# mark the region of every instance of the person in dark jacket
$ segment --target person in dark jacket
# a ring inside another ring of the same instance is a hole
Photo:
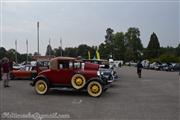
[[[141,74],[143,66],[142,65],[140,60],[137,64],[137,73],[139,78],[141,78]]]
[[[1,71],[2,61],[0,59],[0,80],[2,80],[2,76]]]
[[[4,85],[4,87],[9,87],[9,73],[10,71],[9,62],[8,58],[3,58],[2,63],[1,71],[2,73],[2,77]]]

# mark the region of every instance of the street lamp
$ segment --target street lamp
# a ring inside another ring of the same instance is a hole
[[[15,53],[15,59],[16,63],[18,63],[17,58],[17,40],[15,40],[15,49],[16,53],[15,51],[16,55]]]

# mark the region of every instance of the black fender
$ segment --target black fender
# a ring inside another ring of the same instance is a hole
[[[33,81],[36,77],[37,75],[37,72],[32,72],[31,74],[31,78]]]
[[[31,84],[33,86],[35,86],[35,83],[38,81],[36,80],[42,79],[46,82],[49,87],[49,80],[47,79],[48,78],[42,75],[39,76],[37,76],[33,81]]]
[[[105,85],[103,81],[103,80],[98,77],[94,77],[88,80],[87,81],[85,85],[86,88],[91,81],[95,81],[99,82],[103,87]]]

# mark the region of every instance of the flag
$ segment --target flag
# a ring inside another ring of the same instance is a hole
[[[89,50],[88,52],[88,59],[90,60],[91,59],[90,52]]]
[[[98,50],[96,50],[96,57],[99,61],[100,59],[100,55]]]

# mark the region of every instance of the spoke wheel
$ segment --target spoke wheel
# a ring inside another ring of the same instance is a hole
[[[93,97],[97,97],[101,95],[102,93],[102,86],[99,82],[95,81],[93,81],[89,83],[88,86],[87,91],[88,89],[88,94]]]
[[[35,84],[35,90],[38,94],[42,95],[47,93],[48,89],[48,85],[47,85],[46,81],[42,80],[37,80],[37,82]]]
[[[86,81],[84,77],[80,74],[76,74],[72,77],[71,82],[72,86],[76,89],[80,89],[84,87]]]

